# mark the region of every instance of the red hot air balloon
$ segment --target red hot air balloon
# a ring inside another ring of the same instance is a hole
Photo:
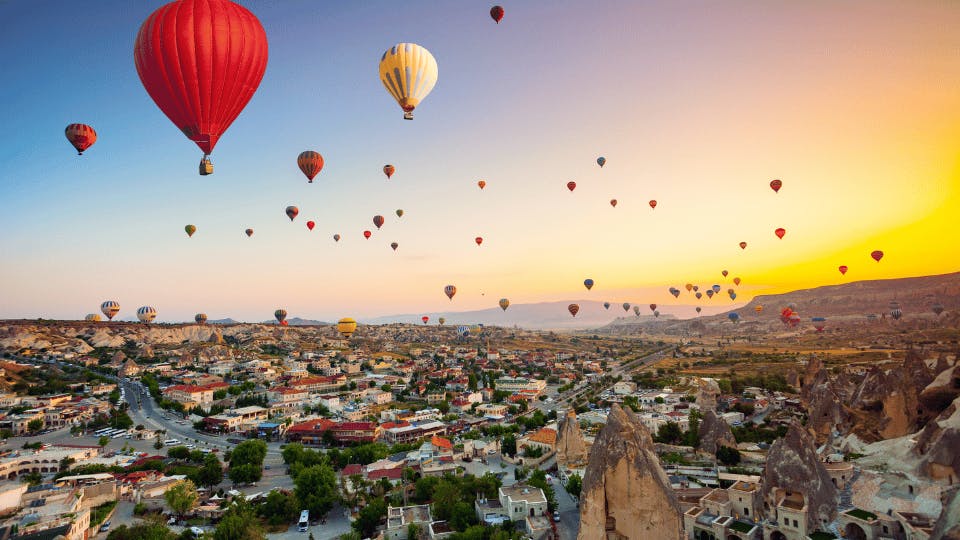
[[[611,199],[610,201],[610,205],[615,208],[616,207],[618,202],[617,199]]]
[[[390,245],[393,250],[396,251],[399,245],[397,242],[392,242]]]
[[[383,167],[383,171],[384,173],[387,177],[389,180],[395,172],[395,168],[392,164],[388,164]]]
[[[478,237],[475,238],[475,243],[479,246],[482,244],[483,240],[483,238],[478,236]]]
[[[741,278],[739,277],[735,277],[733,280],[734,284],[737,286],[739,286],[741,282]]]
[[[371,236],[371,231],[367,230],[366,229],[363,233],[363,236],[366,238],[364,239],[369,239]]]
[[[721,273],[723,277],[727,277],[728,275],[728,271],[723,269]]]
[[[312,231],[313,230],[315,226],[315,222],[313,221],[307,221],[306,225],[308,229]]]
[[[429,320],[429,316],[422,316],[421,319],[423,323],[423,324],[427,324]]]
[[[571,181],[566,184],[566,185],[568,189],[572,192],[576,187],[576,183],[572,181]]]
[[[307,150],[298,155],[297,162],[298,166],[307,178],[309,183],[312,183],[317,174],[322,170],[324,163],[322,155],[318,152]]]
[[[504,15],[504,8],[498,5],[494,5],[490,10],[490,15],[493,20],[498,24],[503,19]]]
[[[847,273],[848,269],[849,268],[845,265],[842,265],[838,267],[839,272],[843,275],[844,275]]]
[[[165,115],[192,141],[203,151],[205,157],[211,153],[222,135],[234,121],[255,93],[264,75],[268,57],[268,45],[265,31],[256,16],[238,3],[227,0],[178,0],[161,6],[144,21],[135,40],[134,57],[137,72],[147,92]]]
[[[381,215],[375,215],[373,218],[373,222],[378,229],[380,229],[384,222],[384,217]]]
[[[650,200],[649,203],[648,203],[651,208],[651,209],[655,209],[657,205],[657,201],[655,200]]]
[[[778,238],[782,239],[787,231],[783,228],[778,228],[775,230],[775,234]]]
[[[456,292],[457,292],[457,288],[453,285],[448,285],[444,287],[444,293],[451,301]]]
[[[574,318],[577,314],[580,308],[578,304],[572,304],[568,305],[568,310]]]
[[[778,193],[782,186],[782,181],[779,179],[774,179],[769,184],[772,190]]]
[[[478,187],[482,190],[485,188],[486,184],[487,183],[483,180],[479,180],[477,183]]]
[[[249,228],[245,230],[245,234],[249,237],[250,237],[253,235],[254,231],[252,228]]]
[[[657,304],[651,304],[650,303],[649,308],[651,311],[655,311],[657,308]]]
[[[875,261],[880,262],[884,255],[883,251],[879,250],[876,250],[871,253],[871,256]]]
[[[747,246],[747,242],[740,242],[739,245],[742,248],[740,249],[745,249]]]
[[[65,128],[65,136],[78,152],[78,155],[82,155],[84,151],[94,144],[98,138],[95,131],[91,126],[76,123],[70,124]]]
[[[288,206],[285,211],[286,214],[292,222],[295,218],[296,218],[299,212],[299,209],[295,206]]]

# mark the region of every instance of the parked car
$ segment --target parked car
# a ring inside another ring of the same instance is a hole
[[[101,532],[107,532],[110,528],[111,522],[107,521],[102,524],[102,525],[100,529]]]
[[[553,516],[553,521],[556,522],[560,522],[560,515],[558,511],[554,511]]]

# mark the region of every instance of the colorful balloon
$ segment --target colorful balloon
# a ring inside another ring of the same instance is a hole
[[[875,261],[880,262],[884,255],[884,251],[876,250],[871,253],[871,256]]]
[[[679,298],[680,292],[680,290],[676,288],[672,287],[671,287],[669,291],[675,298]]]
[[[715,293],[712,289],[708,289],[706,292],[706,294],[708,297],[708,299],[712,299],[712,298]]]
[[[657,201],[655,200],[650,200],[649,203],[648,203],[651,208],[651,209],[655,209],[657,205]]]
[[[685,289],[689,292],[694,288],[693,284],[689,283],[688,282],[685,286]]]
[[[478,187],[482,190],[485,188],[486,184],[487,183],[483,180],[479,180],[477,183]]]
[[[457,288],[453,285],[448,285],[444,287],[444,293],[451,301],[456,292],[457,292]]]
[[[341,237],[338,233],[333,235],[333,240],[334,238],[335,242],[339,242],[339,241]]]
[[[825,325],[826,319],[823,317],[813,317],[810,321],[814,323],[814,327],[818,332],[823,332]]]
[[[611,304],[609,303],[611,302],[604,302],[603,305],[604,309],[607,310],[608,310]]]
[[[695,292],[699,291],[699,287],[698,285],[694,285],[692,288],[694,292]]]
[[[618,202],[617,199],[611,199],[610,201],[610,205],[615,208],[616,207]]]
[[[504,8],[498,5],[494,5],[490,10],[490,15],[493,20],[498,24],[503,18],[505,13]]]
[[[696,291],[695,296],[698,300],[702,298],[702,294],[704,293],[698,292],[697,293]]]
[[[363,237],[364,235],[365,239],[369,239],[371,236],[372,235],[371,231],[367,230],[364,230],[363,233]]]
[[[586,278],[583,283],[587,290],[591,290],[594,284],[594,280],[590,278]]]
[[[255,15],[238,3],[227,0],[178,0],[159,7],[144,21],[135,40],[134,57],[137,72],[147,92],[172,123],[203,151],[205,158],[212,152],[219,139],[244,108],[259,86],[267,66],[268,48],[266,33]]]
[[[317,174],[321,171],[324,165],[324,161],[322,155],[315,151],[308,150],[300,153],[297,159],[297,163],[300,169],[308,179],[308,183],[312,183]]]
[[[202,325],[206,323],[207,319],[207,315],[203,313],[197,313],[195,316],[195,322]]]
[[[337,330],[345,339],[349,339],[356,330],[357,324],[355,320],[351,318],[343,318],[338,321],[337,326]]]
[[[479,246],[482,244],[483,240],[483,238],[478,236],[478,237],[475,238],[475,243]]]
[[[733,291],[729,291],[728,294],[731,300],[735,300],[737,298],[737,294]]]
[[[715,293],[719,293],[721,290],[722,289],[720,285],[718,284],[714,284],[712,287],[713,292]]]
[[[108,300],[103,302],[100,308],[102,313],[110,320],[119,312],[120,306],[118,302],[112,300]]]
[[[274,311],[274,316],[279,323],[283,323],[285,320],[287,316],[287,312],[284,308],[279,308]]]
[[[390,245],[393,250],[396,251],[399,245],[397,242],[392,242]]]
[[[625,302],[625,303],[622,304],[622,307],[625,312],[630,310],[630,306],[631,308],[630,304]]]
[[[429,316],[422,316],[421,319],[423,324],[427,324],[429,320]]]
[[[299,212],[299,209],[295,206],[288,206],[285,210],[285,212],[289,219],[292,221],[296,218]]]
[[[568,310],[574,318],[577,314],[580,308],[578,304],[569,304],[568,306]]]
[[[439,325],[442,326],[445,324],[446,320],[444,317],[440,317],[438,320]]]
[[[740,318],[739,314],[735,312],[731,312],[728,314],[728,318],[731,322],[735,323],[739,322],[739,318]]]
[[[602,168],[604,165],[606,161],[606,158],[602,156],[601,156],[597,158],[597,164]]]
[[[699,314],[701,313],[702,309],[702,307],[698,306],[695,309],[695,311]]]
[[[306,224],[307,228],[311,231],[313,230],[315,226],[315,222],[313,221],[307,221]]]
[[[458,336],[463,337],[467,337],[469,334],[469,328],[465,325],[458,325],[456,329]]]
[[[384,223],[384,217],[381,215],[375,215],[373,218],[373,222],[377,229],[380,229]]]
[[[184,227],[185,232],[187,233],[188,237],[192,237],[194,233],[195,233],[197,229],[196,226],[192,225],[193,224],[189,224]]]
[[[776,192],[774,193],[779,192],[779,191],[782,186],[782,181],[778,179],[775,179],[770,182],[770,187]]]
[[[572,181],[571,181],[566,184],[568,190],[572,192],[576,187],[576,183]]]
[[[735,277],[733,280],[734,284],[737,286],[739,286],[741,282],[742,281],[740,277]]]
[[[253,235],[254,231],[252,228],[249,228],[245,230],[245,234],[249,237],[250,237]]]
[[[742,248],[740,249],[745,249],[747,246],[747,242],[740,242],[739,245]]]
[[[499,305],[504,312],[509,306],[510,305],[510,301],[506,298],[501,298],[499,301]]]
[[[786,233],[786,230],[783,228],[778,228],[775,230],[775,234],[778,238],[782,239]]]
[[[635,314],[635,316],[639,317],[640,315],[640,310],[639,306],[635,306],[637,305],[633,306],[633,310]]]
[[[78,155],[83,155],[83,152],[95,143],[97,139],[97,135],[95,131],[92,127],[85,124],[74,123],[68,125],[65,129],[65,136],[73,147],[78,151]]]
[[[381,81],[386,89],[398,103],[404,112],[404,119],[412,120],[414,110],[429,93],[437,82],[438,74],[438,68],[436,60],[427,49],[419,45],[411,43],[398,43],[386,51],[382,56],[379,67],[379,73]]]
[[[764,307],[763,305],[757,305],[754,309],[757,315],[758,315],[763,312]]]
[[[727,277],[728,275],[728,271],[723,269],[721,273],[723,277]]]
[[[393,165],[389,164],[388,164],[383,167],[383,171],[389,180],[390,179],[394,173],[396,169]]]
[[[839,272],[843,275],[845,275],[847,273],[848,269],[849,268],[845,265],[840,265],[838,268]]]
[[[157,311],[155,308],[148,306],[141,306],[137,311],[137,316],[139,321],[145,324],[148,324],[154,321],[157,315]]]
[[[396,212],[395,212],[399,219],[400,218],[404,215],[404,210],[400,209],[397,209]]]
[[[92,313],[86,315],[84,320],[88,322],[98,322],[102,319],[101,318],[99,314]]]

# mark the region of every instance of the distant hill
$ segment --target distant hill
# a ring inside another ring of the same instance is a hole
[[[231,318],[222,319],[212,320],[207,321],[208,324],[229,325],[235,324],[239,324],[241,322],[235,320]]]
[[[300,317],[288,317],[286,320],[289,326],[328,326],[332,323],[315,320],[299,318]],[[279,323],[275,319],[264,321],[261,324],[270,324],[275,325]]]

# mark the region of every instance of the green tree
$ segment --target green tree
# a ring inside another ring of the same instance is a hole
[[[213,533],[213,540],[265,540],[266,536],[251,506],[245,502],[235,502],[227,511]]]
[[[287,495],[279,491],[270,491],[265,501],[258,509],[260,516],[266,519],[269,525],[274,526],[292,522],[297,518],[299,512],[296,498],[292,495]]]
[[[516,438],[511,434],[506,436],[502,439],[501,448],[502,453],[512,457],[516,454],[517,450],[516,442]]]
[[[382,518],[386,516],[387,512],[387,504],[381,499],[375,499],[359,511],[358,517],[351,525],[355,531],[359,533],[363,538],[367,538],[372,537]]]
[[[20,476],[20,481],[27,484],[29,486],[34,486],[38,485],[42,483],[42,477],[41,473],[37,472],[32,472]]]
[[[230,469],[228,475],[231,481],[238,484],[251,483],[259,481],[262,476],[262,471],[263,461],[266,455],[267,449],[266,443],[260,440],[248,440],[237,445],[232,451],[229,459]]]
[[[201,485],[207,487],[212,487],[218,485],[223,479],[223,470],[222,465],[218,457],[213,452],[205,455],[203,463],[198,472],[198,480]]]
[[[579,497],[582,490],[582,479],[579,474],[574,474],[568,478],[565,488],[567,492],[571,495],[575,497]]]
[[[461,493],[458,485],[451,480],[445,478],[438,483],[432,493],[433,507],[433,515],[437,520],[444,521],[450,520],[456,503],[461,499]]]
[[[681,443],[684,435],[679,426],[676,422],[669,421],[659,427],[656,435],[653,439],[657,442],[667,444],[672,444],[676,445]]]
[[[167,453],[169,457],[180,460],[187,460],[190,455],[190,451],[184,446],[176,446],[169,449]]]
[[[338,496],[336,475],[331,467],[325,464],[317,464],[301,470],[294,479],[296,497],[304,509],[308,509],[312,515],[319,517],[326,514],[337,500]]]
[[[543,491],[548,504],[548,511],[553,512],[557,507],[555,494],[551,485],[546,482],[546,473],[543,471],[538,469],[533,471],[527,482],[531,486],[539,488]]]
[[[177,535],[168,529],[164,524],[156,522],[142,522],[132,526],[122,525],[111,531],[107,536],[107,540],[176,540]]]
[[[738,449],[725,446],[720,446],[717,450],[716,455],[717,459],[724,465],[729,466],[734,466],[740,463],[741,459],[741,456]]]
[[[43,419],[39,419],[30,420],[27,425],[28,431],[32,433],[39,431],[44,428],[44,423]]]
[[[178,482],[164,493],[164,499],[173,511],[180,517],[190,511],[196,503],[198,499],[198,495],[196,487],[189,479]]]
[[[110,438],[106,436],[100,436],[98,440],[98,445],[102,447],[104,447],[110,442]]]

